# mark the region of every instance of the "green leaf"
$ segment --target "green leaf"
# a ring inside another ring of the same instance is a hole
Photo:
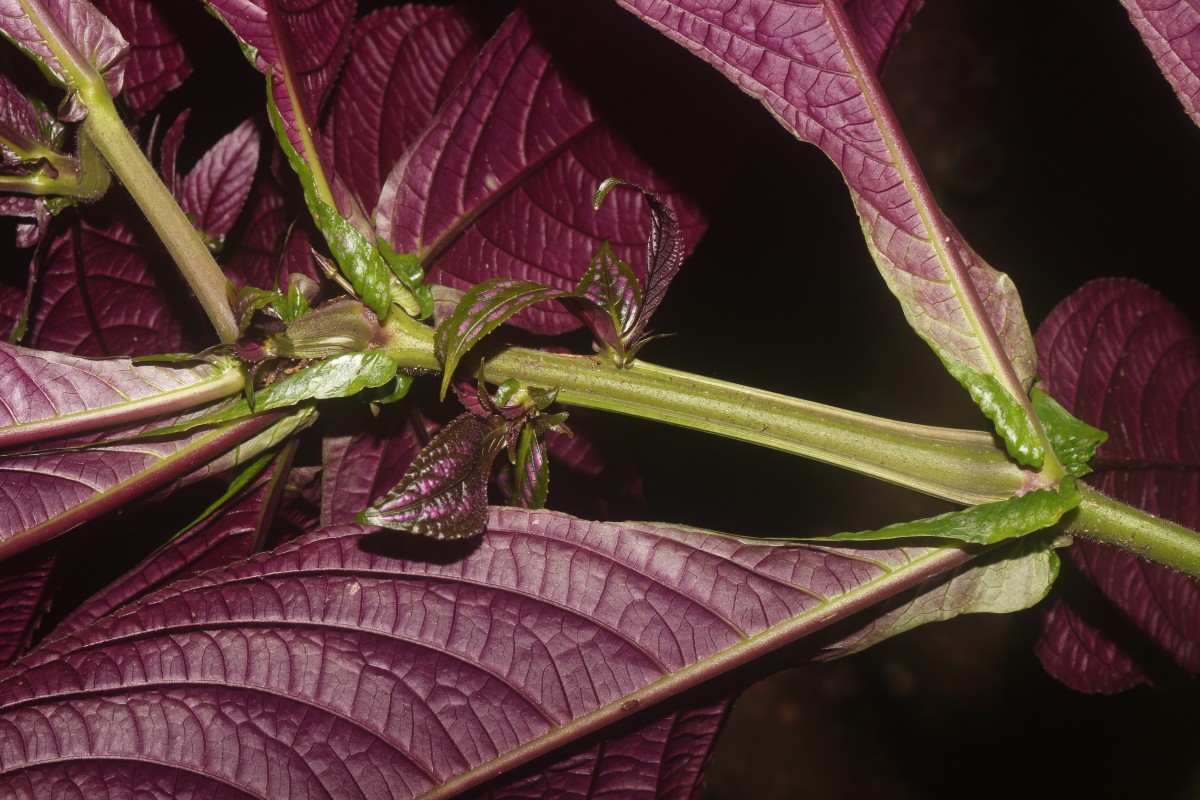
[[[1001,501],[981,505],[931,518],[893,525],[877,530],[845,533],[805,541],[839,542],[850,541],[879,541],[914,538],[935,539],[951,539],[972,544],[990,544],[1029,534],[1056,524],[1063,514],[1079,505],[1081,494],[1076,490],[1073,478],[1067,477],[1060,489],[1037,490]]]
[[[1031,401],[1034,409],[1042,423],[1057,457],[1072,476],[1080,477],[1092,471],[1088,465],[1099,445],[1107,440],[1108,434],[1076,418],[1049,395],[1035,387],[1031,392]]]
[[[443,364],[443,377],[441,393],[444,398],[456,368],[467,352],[485,336],[522,309],[539,302],[571,296],[572,293],[541,284],[510,279],[493,279],[479,284],[465,293],[452,314],[439,325],[435,333],[435,353]]]
[[[549,466],[545,444],[538,438],[538,433],[532,425],[526,425],[521,431],[513,467],[515,483],[514,498],[520,506],[532,509],[539,509],[544,507],[548,496]]]
[[[376,247],[385,262],[399,281],[399,286],[393,285],[393,299],[408,315],[421,319],[427,318],[433,314],[434,300],[431,288],[424,284],[425,273],[418,256],[412,253],[399,253],[393,249],[389,243],[381,237],[376,238]]]
[[[270,88],[270,77],[268,77],[268,110],[272,126],[291,167],[299,177],[307,206],[339,266],[365,304],[378,314],[381,319],[386,317],[392,301],[390,270],[373,243],[332,207],[321,199],[313,171],[292,145]]]
[[[273,297],[271,301],[272,307],[284,323],[290,325],[301,317],[307,315],[311,310],[307,300],[303,293],[300,285],[296,283],[290,283],[286,297],[279,294]]]
[[[356,394],[364,389],[382,386],[396,375],[397,363],[382,351],[370,351],[362,353],[351,353],[316,363],[292,375],[287,376],[257,391],[254,400],[255,412],[293,405],[307,400],[346,397]]]
[[[1045,460],[1045,451],[1040,434],[1024,408],[994,377],[983,373],[950,356],[939,348],[934,349],[948,371],[967,391],[986,416],[992,421],[1010,456],[1023,465],[1041,469]]]

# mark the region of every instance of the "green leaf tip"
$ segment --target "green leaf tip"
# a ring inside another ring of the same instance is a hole
[[[1035,386],[1031,391],[1030,399],[1035,412],[1041,421],[1056,456],[1071,476],[1081,477],[1092,471],[1088,463],[1094,456],[1098,447],[1108,439],[1107,433],[1076,418],[1048,394]]]
[[[948,371],[967,391],[986,416],[993,422],[996,431],[1004,443],[1008,454],[1022,465],[1040,469],[1045,461],[1046,453],[1040,433],[1034,420],[1030,418],[1023,403],[1008,392],[997,379],[972,368],[938,348],[933,348]]]

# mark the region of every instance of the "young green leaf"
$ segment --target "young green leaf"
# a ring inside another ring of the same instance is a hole
[[[1081,495],[1075,488],[1073,479],[1068,477],[1063,480],[1061,488],[1031,491],[1023,495],[925,519],[891,525],[878,530],[842,533],[810,541],[885,541],[899,539],[951,539],[971,544],[986,545],[1029,534],[1053,526],[1068,511],[1078,505]]]
[[[571,296],[572,293],[537,283],[508,279],[493,279],[482,283],[465,293],[452,314],[438,326],[435,335],[435,352],[443,364],[442,397],[446,393],[458,364],[466,353],[485,336],[522,309],[539,302]]]
[[[1080,477],[1093,471],[1089,464],[1098,447],[1109,439],[1106,433],[1076,418],[1053,398],[1035,386],[1031,393],[1031,402],[1046,431],[1052,446],[1059,460],[1072,476]]]
[[[351,396],[367,388],[382,386],[396,375],[396,362],[380,350],[361,353],[351,353],[319,362],[281,379],[257,391],[254,397],[255,412],[290,406],[308,400]]]
[[[386,316],[391,305],[390,270],[372,242],[323,198],[312,168],[291,142],[273,95],[268,93],[268,111],[273,128],[291,167],[299,177],[307,206],[339,266],[365,304],[382,318]]]
[[[503,443],[504,422],[483,419],[465,412],[443,428],[417,456],[399,484],[371,507],[357,515],[360,522],[409,532],[440,539],[455,539],[476,536],[483,532],[487,517],[487,483],[492,463]]]
[[[516,505],[531,509],[539,509],[545,506],[548,493],[549,467],[545,443],[532,425],[525,425],[521,430],[513,468],[515,483],[514,499]]]

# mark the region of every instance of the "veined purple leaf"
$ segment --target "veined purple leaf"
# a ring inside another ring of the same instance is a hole
[[[237,220],[248,198],[258,164],[260,139],[254,120],[247,120],[221,139],[204,155],[182,181],[180,201],[183,209],[196,216],[198,228],[211,239],[221,242]]]
[[[39,63],[69,91],[67,104],[60,115],[64,120],[76,121],[86,116],[86,109],[76,96],[77,90],[93,81],[97,75],[102,77],[110,95],[116,97],[121,91],[128,45],[116,27],[87,0],[0,0],[0,32]]]
[[[32,550],[0,564],[0,608],[4,608],[0,620],[0,664],[8,664],[29,646],[40,618],[48,601],[47,591],[50,578],[58,557],[58,548],[52,545]]]
[[[37,441],[73,435],[80,432],[119,425],[194,408],[240,392],[243,381],[239,369],[227,364],[217,367],[207,364],[183,368],[132,364],[129,359],[94,360],[0,343],[0,449]]]
[[[696,530],[641,523],[605,525],[543,511],[495,509],[479,545],[459,559],[409,560],[371,551],[387,542],[352,526],[325,530],[277,550],[172,586],[70,635],[53,639],[0,676],[0,726],[22,745],[0,753],[0,770],[15,796],[39,796],[48,787],[131,791],[135,782],[264,796],[410,797],[455,795],[625,719],[632,714],[888,599],[919,612],[936,595],[943,615],[972,610],[1007,611],[1035,600],[1050,579],[1047,551],[1022,559],[1017,581],[1002,580],[1017,565],[1000,560],[973,570],[961,549],[874,549],[863,551],[761,543]],[[606,769],[602,787],[618,797],[633,775]],[[1028,582],[1030,562],[1042,563],[1040,582]],[[114,769],[114,764],[137,762],[137,769]]]
[[[86,449],[0,456],[0,471],[5,475],[0,487],[0,559],[6,558],[49,539],[183,477],[203,467],[213,473],[228,467],[218,458],[271,427],[281,414],[267,414],[187,436],[158,441],[144,440],[108,446],[99,445]]]
[[[85,628],[96,620],[133,601],[184,577],[232,563],[258,551],[283,494],[290,465],[290,457],[281,465],[279,456],[274,456],[275,464],[238,497],[217,510],[213,515],[166,543],[134,568],[84,603],[55,628],[55,634],[59,635]]]
[[[180,86],[192,71],[192,65],[181,42],[175,22],[177,11],[168,11],[163,5],[152,0],[95,0],[96,7],[109,18],[130,45],[124,76],[124,97],[135,114],[141,116],[158,104],[167,93]]]
[[[461,415],[439,431],[414,460],[399,484],[373,505],[357,515],[360,522],[442,539],[455,539],[477,536],[483,532],[487,516],[487,485],[493,460],[503,445],[503,424],[479,418],[469,412]]]
[[[678,210],[688,241],[697,241],[704,225],[696,205],[651,171],[558,70],[548,48],[539,40],[523,11],[512,14],[481,53],[468,75],[393,169],[384,186],[376,214],[376,230],[399,252],[417,253],[431,279],[464,289],[489,278],[502,277],[547,284],[564,290],[573,288],[602,240],[609,239],[615,253],[628,262],[646,240],[648,228],[643,210],[632,202],[617,202],[594,214],[584,201],[600,176],[619,175],[661,194]],[[540,332],[562,332],[578,325],[562,307],[554,304],[522,314],[521,325]]]
[[[226,24],[243,45],[243,51],[259,71],[272,77],[272,94],[285,124],[289,140],[306,161],[319,163],[321,154],[313,150],[312,130],[325,99],[348,48],[355,9],[355,0],[205,0],[210,9]]]
[[[634,326],[641,310],[641,291],[637,276],[627,264],[615,256],[607,242],[603,242],[576,288],[580,301],[572,301],[572,308],[582,319],[596,338],[597,343],[623,354],[625,337]]]
[[[1200,125],[1200,4],[1193,0],[1121,0],[1131,17],[1132,22],[1193,121]]]
[[[1087,482],[1109,495],[1193,529],[1200,527],[1200,342],[1191,323],[1161,295],[1132,280],[1100,280],[1085,285],[1057,307],[1039,329],[1037,339],[1045,389],[1079,418],[1108,432],[1110,437],[1098,450]],[[1117,692],[1143,682],[1157,682],[1181,673],[1200,674],[1200,584],[1184,575],[1104,544],[1078,539],[1065,553],[1068,560],[1094,587],[1089,598],[1085,581],[1074,595],[1064,590],[1047,616],[1037,651],[1047,671],[1074,689],[1096,692]]]
[[[40,349],[68,352],[86,356],[143,355],[198,350],[184,337],[183,322],[189,310],[173,304],[164,284],[176,277],[165,256],[153,260],[124,222],[112,215],[91,214],[64,228],[46,242],[38,264],[40,293],[30,324],[29,341]]]
[[[359,409],[352,417],[345,410],[340,417],[336,408],[322,417],[334,427],[334,432],[326,436],[323,443],[323,482],[321,500],[321,522],[326,526],[353,522],[357,514],[398,484],[416,456],[437,430],[434,423],[408,404],[397,404],[382,409],[378,417],[363,422]],[[338,426],[353,431],[349,433],[337,433]]]
[[[924,0],[847,0],[844,4],[847,16],[859,38],[864,54],[876,72],[882,72],[893,51],[910,26],[912,18],[923,5]]]
[[[1035,375],[1036,352],[1017,294],[1009,279],[986,264],[972,251],[938,209],[875,76],[872,58],[881,56],[863,46],[842,4],[820,0],[741,0],[733,4],[717,0],[618,0],[619,4],[674,41],[690,49],[766,107],[784,127],[799,138],[817,144],[833,160],[847,180],[873,257],[908,319],[994,423],[1015,459],[1039,467],[1045,455],[1044,437],[1025,396]]]
[[[451,316],[438,325],[435,335],[435,352],[443,364],[442,395],[444,395],[463,356],[486,335],[494,330],[519,311],[536,303],[566,297],[572,293],[541,284],[508,279],[496,279],[483,282],[466,292]]]
[[[311,257],[309,240],[303,226],[290,224],[284,196],[276,184],[269,179],[261,179],[253,183],[251,194],[247,203],[246,220],[242,234],[236,241],[229,244],[223,254],[227,259],[225,273],[237,287],[253,286],[268,289],[288,287],[290,274],[299,273],[315,279],[319,274]]]
[[[332,149],[335,172],[347,181],[365,208],[373,209],[389,171],[432,119],[435,111],[461,79],[483,43],[475,23],[458,8],[436,8],[409,4],[403,7],[382,9],[359,20],[354,26],[349,55],[340,77],[339,89],[333,94],[323,132]]]

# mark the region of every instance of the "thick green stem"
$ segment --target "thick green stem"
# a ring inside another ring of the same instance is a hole
[[[238,334],[237,325],[229,305],[226,279],[199,234],[160,179],[122,122],[108,92],[81,89],[81,96],[89,111],[83,126],[110,167],[130,193],[164,244],[208,315],[222,343],[236,341]]]
[[[1150,561],[1166,565],[1196,578],[1200,578],[1200,534],[1127,505],[1089,488],[1084,487],[1083,499],[1077,509],[1064,519],[1066,531],[1122,548]]]

